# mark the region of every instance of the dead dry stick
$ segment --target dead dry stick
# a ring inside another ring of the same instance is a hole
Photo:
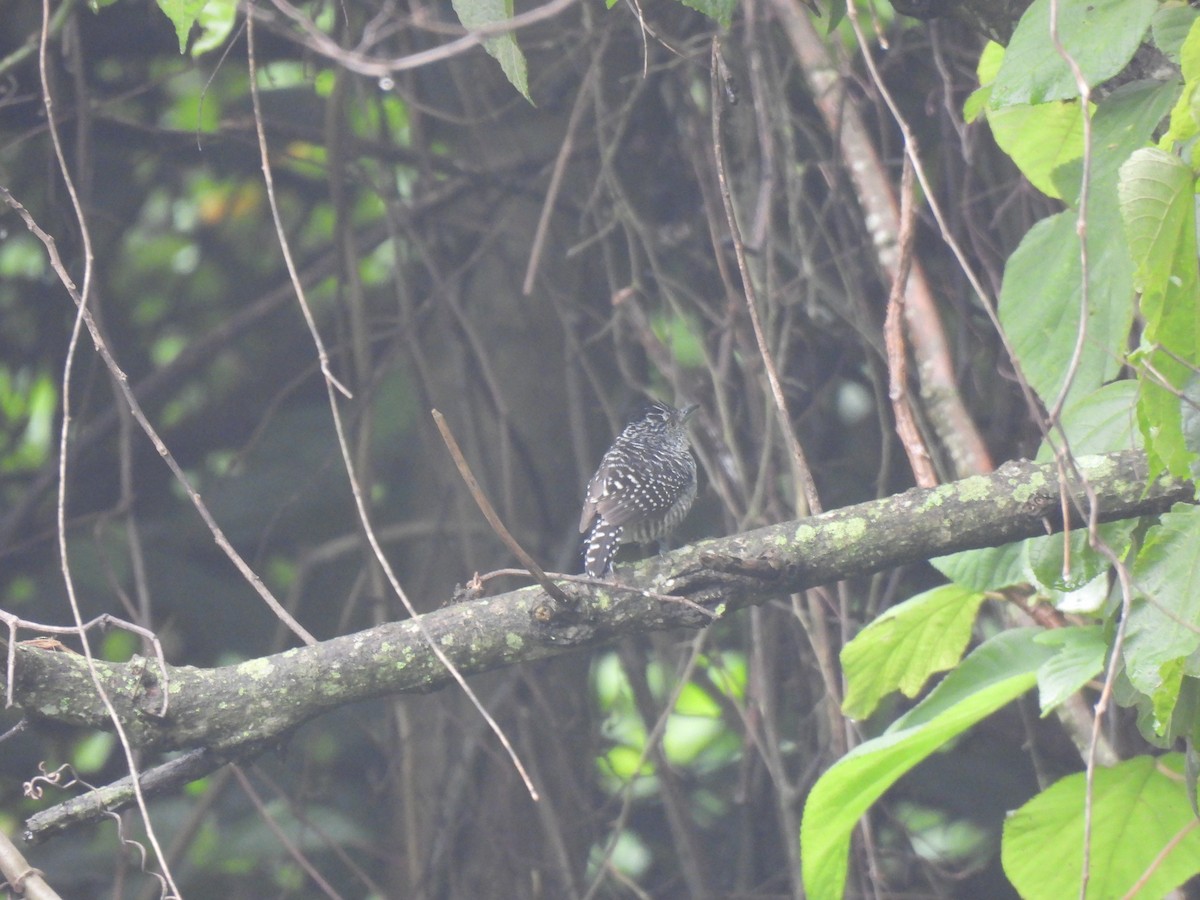
[[[890,292],[885,323],[885,331],[889,380],[889,394],[896,422],[896,429],[911,466],[917,484],[921,487],[935,487],[939,482],[932,465],[929,452],[917,426],[908,394],[907,355],[903,332],[905,312],[906,285],[911,271],[914,237],[913,166],[910,158],[905,156],[902,176],[899,238],[900,252],[899,261]]]
[[[431,413],[458,470],[485,518],[502,541],[521,562],[548,595],[557,602],[566,606],[574,606],[573,601],[556,585],[549,578],[544,571],[520,545],[503,524],[475,478],[443,415],[434,408]]]
[[[28,900],[61,900],[60,895],[54,891],[46,881],[41,870],[31,867],[22,854],[3,832],[0,832],[0,874],[5,878],[0,890],[9,888]]]

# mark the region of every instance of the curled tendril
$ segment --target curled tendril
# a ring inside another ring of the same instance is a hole
[[[82,784],[86,787],[93,789],[84,782],[80,781],[70,764],[63,764],[53,771],[47,771],[45,761],[38,763],[38,768],[41,774],[23,784],[24,796],[37,801],[42,798],[46,786],[68,789],[78,784]],[[69,780],[64,782],[64,773],[68,773]]]
[[[24,796],[36,800],[41,799],[47,786],[62,789],[69,789],[78,785],[90,791],[96,791],[95,787],[80,778],[70,764],[66,763],[51,771],[47,771],[45,762],[41,761],[38,765],[39,774],[23,785]],[[141,871],[157,880],[160,885],[160,900],[179,900],[178,896],[170,891],[166,880],[161,874],[146,869],[147,851],[143,844],[126,836],[122,817],[113,811],[107,814],[116,822],[118,838],[122,846],[134,848],[137,852],[138,864]]]

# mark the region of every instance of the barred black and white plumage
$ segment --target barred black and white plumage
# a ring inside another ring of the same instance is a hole
[[[665,538],[686,516],[696,496],[696,465],[686,433],[686,422],[697,407],[693,404],[680,409],[655,402],[624,429],[604,456],[588,487],[579,525],[580,533],[586,533],[585,572],[589,577],[601,578],[608,574],[619,544],[631,542],[647,543]]]

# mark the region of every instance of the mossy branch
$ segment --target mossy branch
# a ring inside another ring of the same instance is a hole
[[[608,642],[623,635],[670,628],[699,628],[736,610],[808,588],[972,548],[998,545],[1062,528],[1061,484],[1054,464],[1005,463],[996,472],[718,539],[704,541],[617,571],[618,584],[598,586],[561,581],[574,605],[556,602],[537,586],[456,604],[422,615],[425,630],[463,674],[479,673]],[[295,727],[332,708],[377,696],[441,689],[450,679],[413,622],[401,621],[230,666],[206,669],[185,666],[169,668],[169,713],[161,718],[160,670],[155,662],[137,658],[125,663],[96,663],[132,744],[144,750],[204,749],[213,766],[283,740]],[[112,727],[81,656],[20,644],[16,650],[13,700],[31,720],[102,729]],[[1079,469],[1095,494],[1100,522],[1162,512],[1176,502],[1194,502],[1193,486],[1164,476],[1147,484],[1147,462],[1140,453],[1128,452],[1079,459]],[[1077,478],[1068,482],[1068,496],[1083,497]],[[31,838],[46,833],[31,820]],[[691,602],[673,602],[666,594]]]

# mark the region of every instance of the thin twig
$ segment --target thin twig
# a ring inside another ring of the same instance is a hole
[[[726,175],[721,127],[721,112],[723,104],[719,88],[719,66],[718,39],[714,37],[712,48],[712,138],[719,187],[742,281],[744,298],[776,410],[782,435],[789,452],[795,485],[800,489],[795,494],[797,512],[803,512],[805,503],[809,514],[819,514],[822,509],[806,458],[793,429],[791,416],[769,345],[758,313],[756,295]]]
[[[79,292],[59,260],[56,270],[71,291],[77,307],[63,366],[61,399],[62,415],[58,451],[58,493],[56,507],[56,524],[60,570],[92,683],[112,722],[128,766],[141,818],[166,883],[177,898],[180,894],[158,840],[139,782],[137,760],[119,715],[99,676],[82,617],[69,560],[66,519],[67,477],[71,412],[70,401],[71,377],[84,322],[98,348],[104,343],[87,304],[94,274],[94,256],[88,224],[74,179],[69,169],[54,112],[54,99],[50,82],[48,56],[51,17],[49,0],[42,0],[41,30],[38,49],[38,65],[43,107],[47,117],[48,131],[59,171],[64,183],[80,233],[84,263],[83,287]],[[119,382],[123,390],[129,391],[123,372]],[[52,241],[47,249],[55,248]]]
[[[1075,345],[1059,392],[1047,415],[1049,424],[1061,432],[1060,417],[1081,362],[1086,343],[1090,300],[1089,281],[1090,267],[1087,246],[1087,208],[1090,195],[1092,131],[1092,120],[1090,108],[1090,88],[1078,63],[1067,50],[1061,40],[1058,27],[1059,0],[1049,0],[1049,36],[1056,53],[1068,64],[1078,90],[1083,130],[1083,153],[1081,179],[1076,220],[1076,233],[1080,242],[1081,279],[1080,284],[1079,315]],[[1090,877],[1091,845],[1094,805],[1094,781],[1099,729],[1116,674],[1116,667],[1111,663],[1106,674],[1105,685],[1096,708],[1093,736],[1087,757],[1085,780],[1084,827],[1080,898],[1086,900],[1088,882]],[[1122,564],[1118,561],[1118,573],[1123,592],[1122,617],[1112,653],[1113,662],[1122,655],[1119,641],[1123,642],[1132,596],[1132,586]],[[1090,540],[1094,546],[1099,541],[1094,528],[1094,501],[1089,523]],[[1068,450],[1065,433],[1061,446],[1055,445],[1055,457],[1062,457]],[[1064,555],[1069,547],[1069,533],[1064,540]]]
[[[195,488],[146,415],[144,409],[129,385],[128,377],[115,360],[94,319],[84,303],[82,295],[64,266],[58,252],[55,240],[38,225],[31,215],[6,187],[0,184],[0,199],[20,215],[27,227],[45,245],[53,269],[80,310],[80,314],[98,351],[107,367],[114,376],[124,398],[135,419],[186,493],[213,536],[215,542],[274,613],[306,644],[317,644],[316,639],[288,613],[232,545]]]
[[[1147,867],[1145,871],[1123,896],[1121,900],[1133,900],[1153,875],[1161,866],[1167,857],[1179,844],[1186,837],[1200,825],[1200,820],[1193,818],[1188,821],[1163,847]]]
[[[574,147],[576,132],[582,119],[582,114],[587,105],[585,101],[590,95],[610,30],[605,30],[602,34],[600,45],[593,54],[593,59],[578,90],[576,100],[569,117],[564,136],[552,170],[550,180],[530,249],[529,258],[522,288],[523,296],[531,296],[533,289],[551,219],[562,183],[563,176]]]
[[[574,605],[562,590],[550,580],[546,573],[521,546],[504,525],[476,479],[444,417],[437,409],[432,409],[431,414],[458,470],[476,503],[491,527],[513,554],[518,558],[547,594],[564,606]]]
[[[523,781],[531,799],[537,802],[539,795],[508,737],[428,630],[401,584],[383,551],[371,521],[351,453],[335,390],[335,379],[324,369],[326,376],[324,380],[336,437],[355,505],[367,541],[389,584],[416,626],[422,638],[451,677],[461,688],[501,743]],[[275,224],[277,237],[286,255],[290,257],[289,245],[275,197],[269,154],[256,82],[253,17],[247,17],[247,44],[251,91],[262,166],[268,189],[268,198]],[[293,287],[302,306],[307,309],[304,288],[293,268],[289,266]],[[312,317],[306,317],[318,348],[323,346]]]
[[[665,733],[670,714],[674,710],[685,687],[690,683],[692,674],[699,660],[708,632],[700,632],[693,640],[690,654],[680,674],[674,689],[664,705],[663,712],[658,718],[643,742],[641,751],[635,765],[630,770],[633,774],[626,789],[622,793],[622,803],[620,811],[610,826],[610,838],[602,852],[603,863],[596,867],[596,874],[582,900],[592,900],[603,886],[608,866],[620,837],[624,834],[626,822],[632,810],[634,798],[633,789],[639,778],[642,767]]]
[[[230,765],[230,769],[242,790],[258,813],[261,820],[273,834],[294,861],[313,881],[326,897],[342,900],[342,896],[320,873],[297,844],[287,835],[271,813],[262,799],[240,766],[235,763]]]

